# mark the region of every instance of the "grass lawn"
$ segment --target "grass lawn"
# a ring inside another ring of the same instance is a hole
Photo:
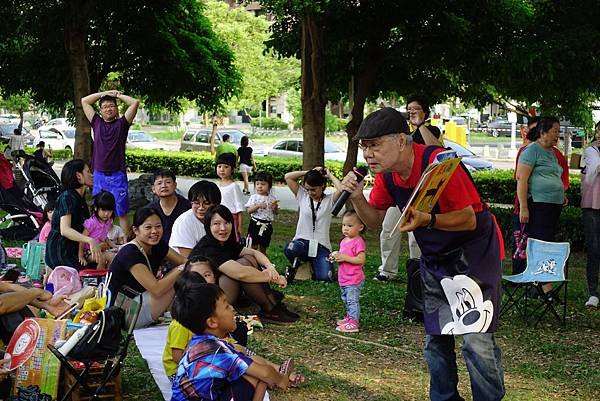
[[[264,331],[255,331],[249,345],[261,355],[279,363],[287,356],[294,357],[299,369],[307,376],[307,381],[301,388],[271,392],[271,399],[276,401],[311,400],[428,400],[428,372],[422,355],[423,325],[401,320],[406,283],[404,269],[400,269],[401,276],[397,281],[382,283],[371,281],[380,262],[377,232],[371,231],[366,234],[368,249],[365,270],[367,278],[361,301],[361,333],[341,335],[334,331],[334,321],[344,314],[338,285],[310,282],[298,282],[284,290],[287,304],[302,315],[299,323],[286,327],[266,325]],[[575,253],[570,260],[569,302],[567,324],[562,328],[548,318],[533,329],[517,315],[504,316],[496,336],[503,353],[507,400],[600,400],[600,310],[584,308],[582,304],[586,301],[584,255]],[[123,375],[124,398],[130,400],[161,401],[161,397],[137,348],[133,347]],[[294,235],[297,214],[283,211],[276,221],[272,245],[268,253],[272,261],[283,270],[286,260],[282,252],[282,245]],[[460,391],[467,400],[471,398],[467,371],[458,348]],[[340,240],[340,218],[332,222],[331,237],[334,244]]]

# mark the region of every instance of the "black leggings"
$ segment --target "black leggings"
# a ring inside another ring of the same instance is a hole
[[[555,239],[556,229],[562,208],[562,204],[547,203],[539,202],[533,202],[531,198],[528,199],[529,221],[525,229],[529,237],[545,241],[553,242]]]
[[[270,312],[277,304],[277,302],[273,295],[272,291],[267,283],[247,283],[236,280],[229,277],[224,274],[221,274],[218,280],[219,287],[224,291],[230,304],[235,304],[241,292],[242,291],[265,312]],[[245,257],[239,259],[238,262],[246,266],[251,266],[257,268],[258,264],[253,257]]]

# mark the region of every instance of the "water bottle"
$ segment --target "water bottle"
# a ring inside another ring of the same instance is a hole
[[[58,350],[63,356],[67,356],[72,349],[84,336],[88,327],[87,325],[80,328],[74,332],[71,336]]]

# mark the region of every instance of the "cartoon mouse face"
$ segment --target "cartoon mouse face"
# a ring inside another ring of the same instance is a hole
[[[477,283],[469,277],[464,275],[458,275],[451,278],[445,278],[441,280],[441,284],[449,304],[452,315],[453,321],[446,322],[442,329],[441,334],[451,334],[455,335],[460,334],[485,332],[491,324],[494,308],[491,300],[484,301],[481,289]]]

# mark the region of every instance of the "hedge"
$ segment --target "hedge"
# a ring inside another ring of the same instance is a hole
[[[160,169],[171,169],[176,175],[209,178],[216,178],[214,163],[214,157],[207,152],[183,152],[127,150],[126,155],[126,161],[131,170],[135,172],[154,172]],[[473,177],[483,200],[493,205],[504,204],[505,207],[492,206],[492,209],[503,232],[508,249],[510,245],[512,208],[516,187],[512,170],[497,170],[493,171],[474,173]],[[558,232],[556,237],[558,241],[569,241],[573,250],[582,250],[584,242],[583,231],[581,227],[582,215],[581,210],[578,206],[580,201],[580,195],[579,191],[580,179],[578,175],[571,175],[569,189],[567,193],[571,205],[564,208],[560,218]],[[255,159],[258,170],[272,173],[275,182],[283,182],[285,173],[302,169],[302,163],[301,159],[285,158],[263,157]],[[336,161],[327,161],[326,165],[336,177],[342,177],[343,163]]]

